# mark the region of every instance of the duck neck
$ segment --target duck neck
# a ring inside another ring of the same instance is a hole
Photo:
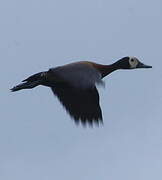
[[[119,69],[120,69],[118,65],[119,64],[115,62],[115,63],[108,65],[104,65],[101,69],[102,78],[103,78],[114,71],[118,70]]]

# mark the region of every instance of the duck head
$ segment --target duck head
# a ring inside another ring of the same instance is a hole
[[[117,69],[130,69],[145,68],[151,68],[153,67],[145,64],[144,64],[141,62],[135,57],[128,56],[126,57],[125,57],[119,60],[115,63],[113,64],[115,65]]]

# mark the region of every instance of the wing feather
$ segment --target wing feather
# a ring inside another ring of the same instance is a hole
[[[99,103],[99,95],[97,90],[95,86],[93,88],[85,89],[81,89],[75,88],[65,85],[56,85],[56,86],[51,88],[53,92],[58,98],[67,111],[75,121],[77,123],[81,122],[83,124],[87,124],[93,125],[93,123],[97,123],[96,124],[102,123],[102,114],[101,109]]]

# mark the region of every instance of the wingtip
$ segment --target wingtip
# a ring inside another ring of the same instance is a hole
[[[104,125],[103,120],[104,119],[99,118],[101,119],[92,119],[94,120],[90,119],[86,119],[86,121],[84,118],[84,120],[80,118],[79,119],[75,119],[72,117],[74,120],[76,125],[79,126],[80,124],[85,128],[89,127],[92,128],[96,127],[100,127]]]

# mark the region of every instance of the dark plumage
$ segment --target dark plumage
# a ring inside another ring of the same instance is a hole
[[[124,69],[147,68],[151,68],[151,66],[145,65],[138,60],[137,58],[133,57],[125,57],[110,65],[103,65],[87,61],[83,61],[69,64],[50,69],[48,71],[37,73],[22,81],[22,83],[12,88],[11,91],[17,91],[23,89],[30,89],[35,87],[39,85],[42,85],[50,87],[55,95],[56,95],[67,111],[70,115],[75,121],[77,123],[82,122],[84,125],[88,123],[91,125],[94,123],[98,124],[102,122],[102,114],[99,102],[99,96],[98,92],[96,88],[96,84],[102,84],[102,78],[103,78],[112,72],[119,69]]]

